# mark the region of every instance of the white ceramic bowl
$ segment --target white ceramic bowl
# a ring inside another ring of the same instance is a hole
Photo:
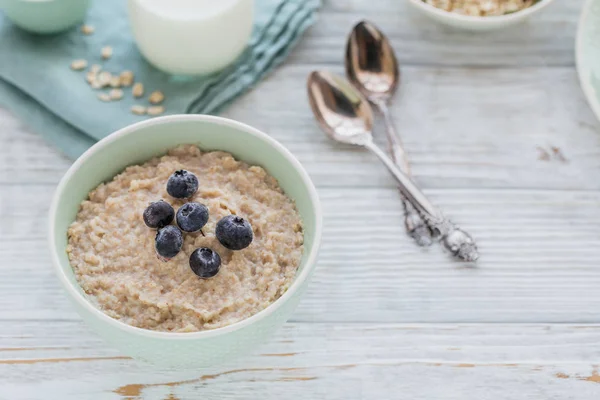
[[[517,12],[500,16],[488,16],[484,17],[468,16],[457,14],[440,9],[426,3],[421,0],[407,0],[417,9],[429,17],[443,24],[457,28],[476,31],[486,31],[498,29],[510,26],[528,19],[532,15],[549,5],[554,0],[542,0],[532,6]]]
[[[67,294],[86,323],[107,341],[127,355],[164,367],[202,367],[211,366],[241,355],[254,349],[288,319],[298,303],[307,286],[309,278],[314,270],[322,232],[322,214],[316,190],[309,177],[298,161],[280,144],[262,132],[238,122],[218,117],[197,115],[173,115],[140,122],[119,130],[96,144],[80,157],[66,173],[56,190],[49,214],[49,241],[52,260],[57,275]],[[243,161],[262,166],[277,179],[287,195],[294,199],[304,224],[305,251],[296,278],[288,290],[269,307],[249,318],[223,328],[193,333],[175,333],[151,331],[130,326],[106,315],[91,303],[76,281],[66,253],[68,227],[75,218],[80,202],[86,198],[88,192],[102,182],[109,180],[128,165],[136,164],[166,152],[169,148],[186,143],[198,144],[203,149],[225,150]]]
[[[575,54],[577,69],[581,87],[590,106],[598,119],[600,120],[600,0],[588,0],[584,5],[579,22],[575,50]]]

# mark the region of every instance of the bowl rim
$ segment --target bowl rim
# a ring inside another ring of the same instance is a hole
[[[196,22],[198,23],[203,22],[214,17],[218,17],[229,12],[243,1],[249,1],[252,6],[254,6],[255,0],[237,0],[233,1],[223,9],[217,10],[210,13],[199,13],[177,14],[177,18],[172,15],[174,14],[166,15],[161,14],[155,7],[142,4],[142,1],[138,0],[130,0],[130,3],[135,3],[135,7],[138,7],[158,18],[174,21]],[[250,36],[249,32],[248,36]]]
[[[587,0],[583,5],[578,22],[575,47],[575,59],[576,69],[580,86],[584,94],[587,103],[595,115],[597,119],[600,119],[600,103],[596,95],[595,91],[590,82],[589,77],[585,76],[583,56],[584,48],[584,31],[586,22],[592,6],[596,0]]]
[[[532,14],[544,8],[554,1],[552,0],[540,0],[535,4],[522,10],[508,14],[492,16],[470,16],[454,13],[440,9],[432,5],[426,3],[422,0],[409,0],[412,4],[426,12],[449,20],[453,20],[476,25],[485,25],[489,23],[499,23],[515,21]]]
[[[86,310],[96,316],[103,322],[131,334],[140,335],[156,339],[193,340],[214,337],[233,332],[248,326],[261,320],[272,314],[294,295],[316,267],[316,261],[322,237],[322,210],[317,191],[307,172],[296,158],[283,145],[260,130],[243,123],[223,117],[204,115],[178,114],[155,118],[135,123],[118,130],[102,139],[92,146],[74,162],[61,179],[54,194],[49,212],[48,239],[53,267],[64,288],[75,301]],[[125,136],[145,127],[183,121],[198,121],[224,125],[237,129],[266,142],[280,152],[297,171],[309,193],[310,199],[314,209],[315,222],[315,232],[312,248],[306,260],[305,267],[296,277],[286,292],[274,302],[256,314],[230,325],[210,330],[194,332],[170,332],[156,331],[132,326],[111,317],[104,313],[82,294],[69,279],[62,268],[55,242],[55,220],[60,198],[65,195],[65,187],[75,172],[93,155],[103,150],[107,145],[120,139]]]

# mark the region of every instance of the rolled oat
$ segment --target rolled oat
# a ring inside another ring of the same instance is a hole
[[[116,89],[109,90],[109,95],[112,101],[113,100],[118,100],[122,99],[124,94],[123,91],[123,90],[114,88]]]
[[[152,104],[158,104],[162,103],[164,99],[164,95],[162,92],[158,91],[153,91],[149,96],[149,102]]]
[[[147,114],[152,116],[159,115],[163,113],[164,113],[165,109],[163,106],[152,106],[147,108]]]
[[[110,80],[109,85],[114,88],[118,88],[122,85],[121,84],[119,76],[113,75]]]
[[[98,77],[94,77],[94,79],[90,84],[91,88],[94,89],[99,89],[105,87],[99,82]]]
[[[112,77],[112,75],[110,72],[106,71],[102,71],[98,76],[97,82],[102,86],[100,87],[105,87],[109,85],[111,81]]]
[[[142,97],[144,94],[144,87],[142,83],[138,82],[133,85],[132,92],[133,96],[137,98]]]
[[[96,79],[97,77],[96,73],[95,73],[92,71],[88,71],[86,74],[86,79],[87,83],[91,85]]]
[[[94,34],[95,29],[93,26],[84,24],[84,25],[81,26],[81,32],[86,35],[91,35],[93,32]]]
[[[146,107],[139,105],[135,105],[131,107],[131,111],[133,114],[140,115],[145,115],[147,110],[146,111]]]
[[[113,52],[113,51],[112,47],[108,46],[106,46],[102,48],[101,53],[102,58],[106,60],[107,59],[108,59],[112,56]]]
[[[112,100],[110,95],[106,93],[99,93],[97,96],[99,100],[106,102],[108,102]]]
[[[82,59],[77,59],[79,60],[74,60],[71,64],[71,69],[78,71],[85,69],[87,67],[88,63],[86,60]]]
[[[128,87],[132,85],[134,80],[134,75],[132,71],[127,70],[122,72],[119,76],[121,84],[121,86],[126,87]]]

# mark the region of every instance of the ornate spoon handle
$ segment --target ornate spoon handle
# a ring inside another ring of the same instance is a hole
[[[373,100],[373,102],[384,117],[388,144],[388,150],[394,162],[406,175],[410,176],[410,166],[400,138],[397,132],[392,118],[386,103],[382,100]],[[432,245],[432,235],[429,227],[412,204],[401,194],[404,208],[405,226],[407,231],[419,246],[423,247]]]
[[[433,221],[428,221],[428,224],[434,232],[439,233],[442,242],[445,248],[456,257],[469,262],[475,262],[479,257],[478,249],[473,239],[469,234],[458,227],[451,221],[443,217],[441,220]]]
[[[365,147],[372,151],[381,160],[397,181],[402,194],[416,207],[431,228],[439,233],[442,241],[444,245],[453,255],[466,261],[475,261],[480,257],[475,243],[471,236],[453,224],[450,220],[446,219],[440,211],[433,205],[425,195],[407,175],[400,170],[393,160],[388,157],[371,139],[362,143]]]

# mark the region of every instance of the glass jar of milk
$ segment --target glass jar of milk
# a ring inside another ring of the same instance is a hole
[[[254,0],[128,0],[129,18],[134,38],[143,56],[153,65],[167,73],[182,75],[198,75],[211,73],[221,69],[236,59],[246,47],[252,32],[254,9]]]

